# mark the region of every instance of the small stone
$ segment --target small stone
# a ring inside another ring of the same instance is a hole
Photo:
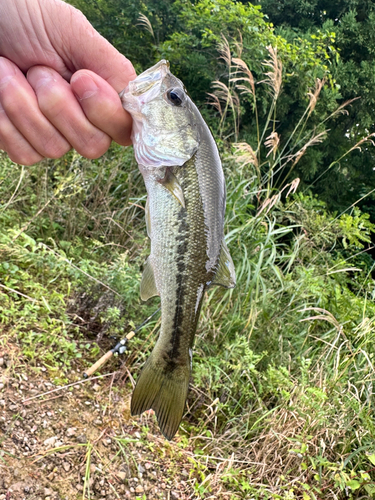
[[[90,467],[90,472],[93,473],[97,470],[97,466],[95,464],[91,464]]]
[[[70,469],[70,464],[67,462],[63,462],[62,466],[63,466],[64,469],[67,473]]]
[[[1,368],[4,364],[4,358],[2,357],[0,357],[0,366]]]
[[[148,470],[152,468],[152,464],[148,462],[146,462],[145,465],[145,469]]]
[[[48,488],[45,488],[44,491],[44,495],[45,497],[52,496],[53,494],[53,490]]]
[[[68,428],[65,433],[67,437],[71,437],[75,435],[76,433],[76,429],[72,427],[73,428]]]
[[[138,485],[135,489],[135,492],[138,493],[143,493],[144,491],[144,489],[142,485]]]
[[[56,436],[52,436],[44,441],[44,443],[43,443],[46,448],[50,448],[54,447],[55,444],[57,440],[57,438]]]
[[[78,436],[76,437],[78,438],[76,438],[78,442],[82,444],[86,444],[88,441],[86,435],[82,434]]]
[[[146,469],[140,464],[138,466],[138,472],[142,474],[144,473]]]
[[[93,387],[93,390],[96,391],[100,390],[101,386],[99,384],[95,383]]]
[[[76,484],[75,488],[80,491],[83,491],[83,485],[79,484]]]
[[[126,474],[125,472],[121,472],[121,471],[117,473],[117,477],[122,481],[124,481],[126,478]]]

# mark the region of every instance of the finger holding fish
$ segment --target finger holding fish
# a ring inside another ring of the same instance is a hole
[[[0,59],[0,140],[3,150],[7,152],[13,161],[29,166],[45,158],[59,158],[73,148],[87,158],[97,158],[106,152],[113,140],[122,145],[129,145],[132,121],[131,117],[123,108],[117,92],[109,83],[99,76],[88,70],[77,71],[68,82],[55,70],[46,66],[34,66],[29,68],[26,77],[13,62],[1,56]]]

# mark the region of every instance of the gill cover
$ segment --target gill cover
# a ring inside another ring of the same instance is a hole
[[[120,94],[123,106],[132,116],[133,122],[132,140],[137,163],[149,169],[170,166],[181,166],[193,156],[199,145],[199,133],[193,105],[184,88],[182,82],[171,74],[169,68],[169,62],[162,60],[129,83],[127,87]]]

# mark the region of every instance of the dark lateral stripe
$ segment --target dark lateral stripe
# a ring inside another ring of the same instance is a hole
[[[184,275],[186,268],[185,259],[187,255],[188,245],[189,225],[187,221],[187,209],[181,208],[178,215],[180,222],[178,231],[179,235],[179,243],[177,249],[177,265],[178,273],[176,279],[178,285],[176,293],[175,312],[173,321],[172,344],[172,348],[169,354],[170,359],[176,359],[179,355],[181,337],[184,332],[180,330],[183,322],[183,308],[185,296],[186,280],[184,279]]]

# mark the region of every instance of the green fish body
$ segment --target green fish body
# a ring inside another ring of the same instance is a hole
[[[147,231],[151,241],[151,252],[145,267],[141,283],[141,298],[145,300],[159,294],[161,301],[161,327],[158,340],[138,379],[132,398],[131,412],[134,416],[151,408],[155,411],[161,431],[167,439],[172,439],[177,431],[183,415],[191,373],[192,349],[204,292],[210,286],[215,284],[230,288],[235,286],[235,274],[232,260],[224,240],[225,184],[221,163],[216,144],[209,129],[197,108],[187,95],[181,82],[170,73],[168,63],[163,60],[137,77],[121,95],[124,107],[133,115],[133,142],[137,161],[147,189],[146,217]]]

